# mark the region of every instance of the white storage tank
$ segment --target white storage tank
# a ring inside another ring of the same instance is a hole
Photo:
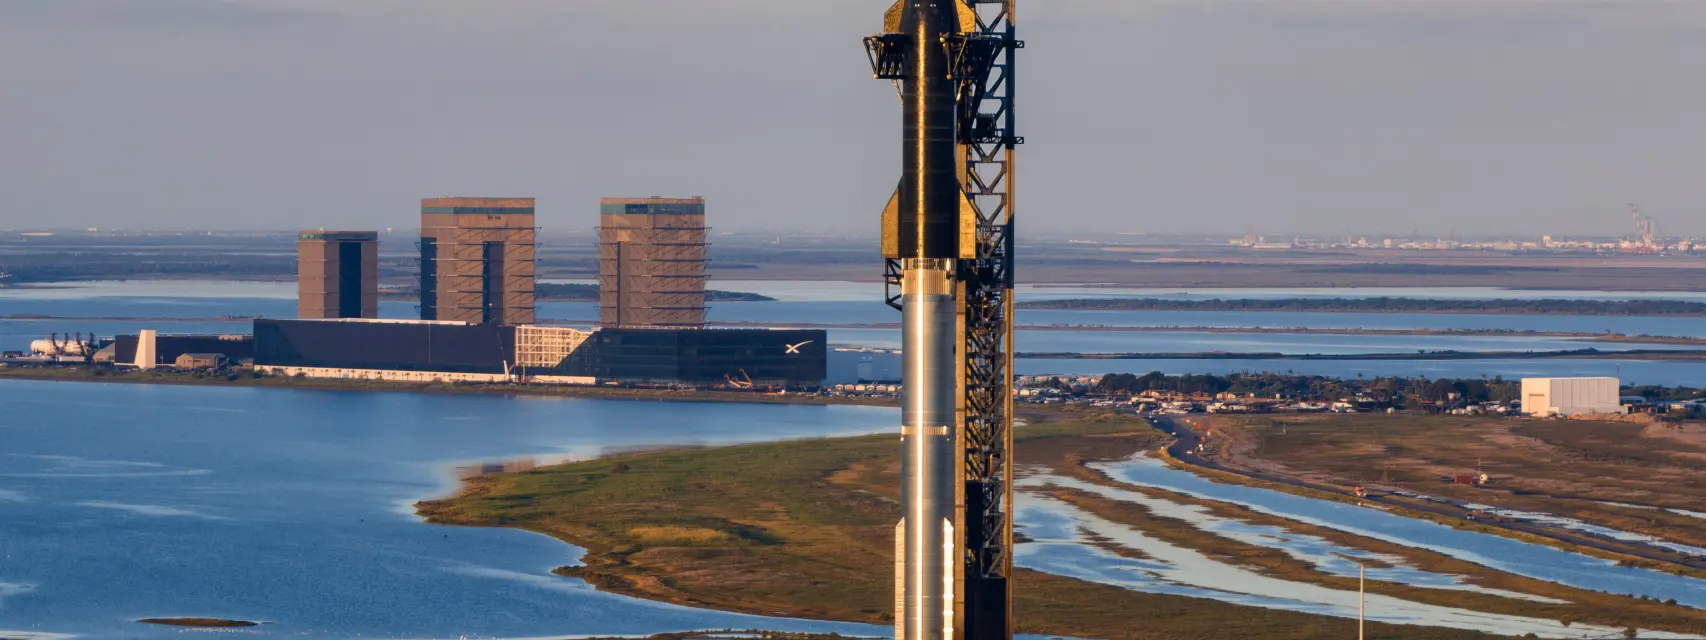
[[[84,355],[85,345],[69,338],[56,342],[50,339],[33,340],[30,345],[31,353],[43,355],[56,355],[79,356]]]
[[[1584,414],[1619,414],[1625,412],[1621,399],[1619,378],[1610,377],[1595,377],[1591,378],[1523,378],[1522,383],[1522,410],[1525,415],[1538,416],[1566,416]]]

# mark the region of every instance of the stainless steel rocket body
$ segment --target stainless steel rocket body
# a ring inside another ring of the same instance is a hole
[[[881,212],[885,299],[903,312],[902,520],[895,525],[895,640],[1011,640],[1011,405],[1012,170],[1013,146],[1023,141],[1013,134],[1012,53],[1024,45],[1013,37],[1013,0],[894,0],[883,16],[883,31],[863,39],[874,78],[896,82],[904,114],[901,182]]]
[[[902,297],[903,313],[903,504],[902,549],[904,554],[901,607],[902,635],[905,640],[952,640],[953,583],[956,538],[953,534],[956,399],[959,393],[956,372],[956,301],[949,260],[914,259],[903,261]]]
[[[955,121],[958,105],[943,38],[958,31],[959,0],[902,0],[899,31],[904,38],[905,58],[902,80],[904,169],[897,197],[895,256],[899,260],[903,325],[903,522],[898,526],[897,633],[901,640],[955,640],[956,566],[962,562],[959,537],[955,535],[958,419],[956,412],[965,393],[958,376],[960,305],[957,263],[961,256],[961,204],[965,197],[960,179]]]
[[[903,258],[960,258],[959,206],[964,194],[957,172],[956,115],[956,95],[948,71],[949,65],[942,37],[957,31],[957,0],[907,0],[900,32],[908,38],[905,75],[901,82],[903,120],[903,170],[899,196],[899,247]]]

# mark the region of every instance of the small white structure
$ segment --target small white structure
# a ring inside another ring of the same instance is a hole
[[[1620,379],[1612,377],[1593,378],[1522,378],[1522,411],[1527,416],[1568,416],[1580,414],[1615,414],[1625,413],[1620,396]]]
[[[157,338],[157,330],[145,329],[139,331],[138,343],[136,347],[134,365],[140,369],[149,370],[156,368],[157,362],[157,352],[156,348]]]

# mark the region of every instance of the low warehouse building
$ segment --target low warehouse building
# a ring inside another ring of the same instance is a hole
[[[1621,399],[1619,378],[1609,377],[1592,378],[1522,378],[1522,411],[1527,416],[1566,416],[1586,414],[1608,414],[1625,412]]]
[[[254,356],[254,342],[252,336],[237,334],[215,335],[183,335],[159,334],[152,330],[145,330],[136,335],[119,335],[114,338],[112,362],[144,368],[175,365],[179,356],[190,353],[205,354],[220,354],[232,361],[246,360]]]
[[[229,360],[224,354],[214,353],[186,353],[178,356],[174,363],[175,368],[183,370],[207,369],[218,370],[228,366]]]

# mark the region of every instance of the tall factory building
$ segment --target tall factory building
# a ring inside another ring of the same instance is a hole
[[[505,325],[533,324],[535,317],[535,198],[472,198],[448,197],[421,200],[420,279],[421,319]]]
[[[605,328],[704,328],[706,319],[705,292],[708,264],[704,199],[698,196],[690,198],[602,198],[599,232],[600,298],[600,322]]]
[[[301,231],[298,236],[298,316],[311,319],[346,318],[376,318],[378,314],[378,270],[377,233],[372,231],[316,231]]]

